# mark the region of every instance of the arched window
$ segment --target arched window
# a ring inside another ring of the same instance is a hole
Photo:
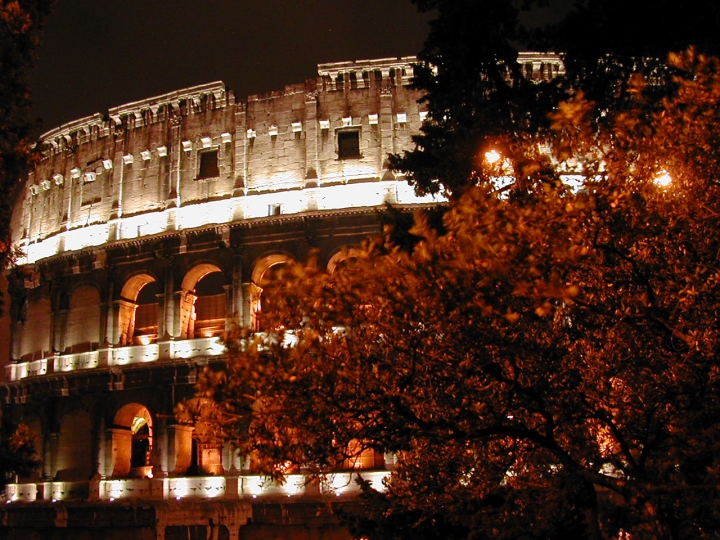
[[[100,323],[100,297],[99,292],[94,286],[84,286],[74,291],[70,299],[65,336],[65,353],[72,353],[85,352],[97,349],[99,343]]]
[[[50,340],[51,332],[50,324],[47,323],[52,320],[52,312],[50,300],[46,299],[41,299],[37,301],[28,303],[26,318],[20,339],[20,346],[19,355],[23,361],[31,361],[51,355],[52,347]]]
[[[363,253],[360,249],[354,248],[344,248],[332,256],[328,262],[327,267],[328,274],[331,274],[350,263],[354,259],[362,258]]]
[[[282,254],[268,256],[262,259],[255,265],[252,276],[255,287],[253,298],[253,325],[256,331],[266,331],[268,330],[266,321],[269,315],[277,308],[278,304],[280,287],[280,281],[288,263],[293,261],[292,257]]]
[[[287,263],[279,263],[272,266],[265,272],[261,281],[261,286],[262,290],[259,301],[258,310],[261,315],[260,320],[271,315],[271,313],[277,310],[279,305],[280,285],[282,274],[287,267]],[[264,324],[260,322],[261,330],[265,330],[268,328],[262,328]]]
[[[384,457],[382,453],[376,451],[372,448],[367,448],[362,445],[360,441],[354,439],[349,442],[347,453],[348,456],[344,464],[344,468],[349,469],[379,469],[384,468]]]
[[[136,301],[137,305],[135,313],[135,321],[133,333],[133,343],[144,345],[156,341],[158,336],[158,296],[161,292],[159,282],[153,281],[144,285],[138,293]]]
[[[146,345],[157,340],[158,335],[158,295],[161,291],[160,284],[151,276],[147,274],[139,274],[128,279],[121,292],[121,299],[117,302],[118,308],[118,331],[117,342],[122,345]]]
[[[152,477],[151,455],[153,446],[153,431],[152,420],[149,410],[143,405],[136,403],[130,403],[121,408],[116,415],[112,432],[113,468],[112,476],[117,477],[134,476],[132,477]]]
[[[62,417],[59,426],[59,437],[57,443],[57,456],[55,462],[46,464],[47,471],[58,481],[71,481],[88,480],[92,475],[93,452],[92,447],[92,419],[90,413],[80,409],[76,409]]]
[[[207,274],[200,279],[195,286],[195,294],[197,298],[195,302],[195,337],[208,337],[220,335],[225,331],[226,311],[225,277],[219,270]]]

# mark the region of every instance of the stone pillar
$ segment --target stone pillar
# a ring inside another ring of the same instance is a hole
[[[246,112],[244,104],[241,103],[236,106],[235,119],[235,135],[234,139],[235,163],[235,174],[233,196],[240,196],[245,194],[245,189],[247,186],[247,177],[248,171],[247,158],[248,146],[249,142],[247,138]]]
[[[394,153],[393,113],[393,99],[391,82],[383,71],[383,80],[381,84],[380,97],[379,125],[381,134],[381,147],[379,168],[382,176],[386,167],[385,162],[388,154]]]
[[[21,322],[17,321],[12,324],[11,355],[11,359],[20,359],[20,346],[23,340],[24,324]]]
[[[48,433],[47,441],[44,446],[43,467],[43,477],[48,480],[52,480],[56,476],[57,470],[57,454],[59,442],[59,432]]]
[[[234,320],[233,285],[224,285],[223,287],[225,294],[225,332],[229,331]]]
[[[111,428],[106,431],[106,449],[105,476],[124,477],[129,475],[131,468],[132,433],[129,429],[123,428]],[[107,444],[109,438],[110,444]]]
[[[305,128],[306,134],[305,147],[306,151],[305,162],[305,182],[306,186],[314,187],[318,184],[320,172],[319,170],[318,139],[317,100],[317,90],[306,94],[305,113]]]
[[[185,425],[176,424],[167,426],[167,445],[166,454],[167,472],[172,475],[176,476],[180,476],[186,473],[191,466],[192,452],[192,434],[195,428]]]
[[[171,339],[176,337],[175,314],[176,301],[174,291],[174,282],[172,270],[169,264],[165,271],[164,310],[163,314],[164,320],[163,326],[164,330],[162,337],[163,340]]]
[[[197,296],[187,290],[175,291],[176,301],[176,310],[175,319],[176,337],[180,339],[194,339],[194,329],[195,315],[194,306]],[[179,329],[179,336],[176,330]]]
[[[153,477],[158,478],[163,478],[168,476],[168,435],[167,420],[162,417],[156,417],[153,429],[153,444],[151,458],[151,464],[153,467]]]
[[[65,350],[65,329],[69,310],[58,310],[54,323],[53,350],[57,351],[61,353]]]
[[[242,283],[241,287],[242,293],[242,303],[243,309],[241,325],[245,328],[250,328],[257,330],[255,315],[259,302],[260,292],[259,288],[252,282],[250,283]]]
[[[115,332],[117,324],[117,314],[114,309],[113,301],[114,291],[114,284],[111,276],[108,276],[108,289],[107,300],[104,305],[105,311],[104,324],[104,328],[101,329],[101,342],[103,342],[107,345],[111,346],[117,343],[115,340]]]
[[[160,293],[156,295],[158,307],[157,314],[157,329],[158,341],[162,341],[165,334],[165,317],[164,313],[165,309],[165,297],[164,293]]]
[[[132,344],[133,338],[135,319],[137,304],[126,300],[121,299],[113,302],[113,311],[117,314],[115,315],[117,322],[113,344],[123,346]]]
[[[183,151],[181,143],[182,133],[182,117],[179,110],[172,112],[173,116],[170,121],[171,125],[170,136],[170,153],[169,158],[171,163],[170,168],[170,175],[169,187],[167,195],[167,201],[168,207],[174,206],[179,208],[180,204],[181,165]]]
[[[242,259],[237,255],[234,259],[232,279],[232,323],[244,326],[243,318],[245,311],[243,300],[243,293],[242,274],[243,270]]]

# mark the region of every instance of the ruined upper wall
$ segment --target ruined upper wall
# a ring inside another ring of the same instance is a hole
[[[405,183],[387,170],[386,155],[412,148],[411,136],[419,131],[425,113],[417,102],[421,92],[409,88],[414,57],[320,64],[317,78],[270,93],[239,100],[218,81],[124,105],[53,129],[39,139],[43,158],[36,164],[17,200],[12,223],[13,239],[26,253],[25,263],[90,246],[216,223],[226,223],[271,215],[358,206],[373,206],[389,202],[411,203],[419,201]],[[557,57],[529,53],[524,60],[529,77],[553,76],[562,68]]]

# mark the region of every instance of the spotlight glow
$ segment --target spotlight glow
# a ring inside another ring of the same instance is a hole
[[[667,187],[672,184],[672,178],[668,172],[664,170],[660,170],[654,180],[655,184],[660,187]]]

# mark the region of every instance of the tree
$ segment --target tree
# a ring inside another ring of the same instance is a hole
[[[364,245],[363,255],[328,277],[310,265],[288,269],[279,310],[265,315],[270,334],[255,337],[238,331],[228,336],[229,363],[222,370],[207,370],[198,390],[205,399],[204,426],[260,458],[261,470],[277,478],[296,467],[321,476],[356,458],[365,449],[395,452],[399,460],[384,494],[367,489],[368,513],[349,517],[359,537],[510,538],[618,537],[623,530],[636,538],[709,538],[720,529],[718,501],[718,250],[718,63],[699,52],[717,53],[714,34],[679,30],[653,36],[654,17],[625,16],[634,32],[613,24],[619,3],[587,0],[556,28],[526,33],[518,26],[519,1],[416,0],[420,9],[438,9],[415,81],[426,93],[429,120],[416,140],[417,149],[390,160],[423,193],[447,192],[452,199],[440,227],[418,213],[408,242],[391,230]],[[514,42],[526,36],[566,52],[567,77],[534,85],[521,77]],[[693,20],[717,28],[716,7],[698,0]],[[603,37],[578,47],[577,31]],[[572,175],[584,183],[576,193],[562,183]],[[666,60],[666,52],[694,44],[698,47]],[[513,186],[496,190],[497,177],[514,177]],[[503,154],[494,164],[484,158],[491,148]],[[658,186],[657,177],[672,178],[670,188]]]
[[[530,11],[525,19],[532,19],[533,9],[549,3],[542,0],[412,0],[421,11],[435,11],[437,15],[419,58],[421,62],[416,69],[415,85],[426,93],[424,100],[428,110],[428,120],[414,140],[417,148],[389,158],[392,168],[403,173],[420,194],[443,192],[453,197],[462,195],[465,189],[487,179],[477,156],[492,148],[502,149],[506,157],[522,159],[522,151],[514,146],[528,139],[538,141],[549,128],[547,113],[580,90],[597,105],[596,121],[602,122],[608,111],[619,111],[633,106],[628,89],[633,74],[640,74],[652,82],[656,101],[671,87],[674,70],[666,61],[668,52],[685,50],[692,45],[698,53],[720,55],[720,7],[712,0],[691,0],[681,5],[671,0],[586,0],[576,3],[558,24],[527,29],[520,22],[521,11]],[[554,51],[562,55],[567,74],[551,81],[531,82],[524,77],[516,56],[520,47],[531,50]]]
[[[55,0],[0,0],[0,270],[5,269],[12,261],[14,253],[11,246],[10,225],[12,206],[18,188],[27,175],[29,165],[34,158],[33,143],[35,122],[29,119],[31,100],[28,76],[35,59],[34,55],[39,43],[39,35],[46,17],[49,13]],[[34,446],[34,437],[25,424],[14,424],[4,417],[0,426],[0,486],[4,484],[12,474],[26,475],[37,466],[38,462]],[[4,291],[0,291],[0,313],[4,307],[3,295]]]
[[[34,64],[35,52],[39,44],[39,34],[42,29],[45,17],[49,14],[54,0],[12,0],[0,2],[0,202],[0,268],[5,268],[7,257],[11,254],[10,229],[11,206],[16,188],[27,175],[28,166],[33,154],[32,149],[35,123],[29,119],[31,101],[29,79],[29,71]]]
[[[0,415],[0,488],[4,487],[7,483],[12,481],[14,475],[29,476],[40,464],[35,445],[38,436],[32,432],[27,425],[21,423],[17,424],[9,420],[6,415]]]
[[[479,150],[502,146],[508,141],[537,135],[548,127],[547,113],[557,101],[560,92],[557,82],[534,83],[525,78],[518,62],[517,40],[523,35],[519,22],[521,2],[514,0],[412,0],[421,11],[437,10],[438,18],[430,23],[430,32],[415,70],[414,85],[426,93],[422,101],[427,105],[428,119],[420,134],[413,138],[418,149],[390,157],[391,166],[396,170],[406,173],[410,182],[420,194],[443,192],[458,197],[469,187],[484,179],[476,158]],[[536,0],[522,2],[529,6],[543,2]]]
[[[719,165],[716,150],[720,131],[720,63],[691,51],[670,58],[676,74],[672,93],[659,102],[640,76],[631,81],[627,108],[608,114],[599,129],[596,105],[580,94],[561,104],[551,118],[551,156],[527,143],[520,158],[501,165],[484,163],[483,175],[507,174],[492,167],[513,167],[514,187],[499,194],[488,181],[469,188],[449,207],[441,234],[419,214],[411,232],[421,239],[410,253],[382,239],[369,240],[361,256],[329,276],[311,265],[292,267],[285,275],[280,309],[267,316],[268,335],[252,336],[238,331],[228,337],[229,363],[219,371],[207,370],[200,384],[201,395],[214,401],[215,428],[243,451],[259,454],[263,471],[277,477],[296,466],[316,475],[331,472],[366,448],[398,453],[398,464],[384,494],[370,493],[370,517],[356,520],[364,536],[487,538],[617,537],[621,530],[637,538],[709,538],[720,529],[718,501],[720,383],[719,372],[720,292]],[[584,177],[584,189],[573,193],[560,182],[568,169]],[[655,180],[670,175],[671,185],[663,188]]]

